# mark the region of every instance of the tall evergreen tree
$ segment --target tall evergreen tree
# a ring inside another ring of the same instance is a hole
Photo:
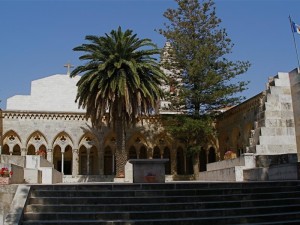
[[[168,19],[164,29],[158,31],[166,38],[170,45],[167,49],[167,55],[174,60],[164,60],[164,67],[174,73],[176,77],[180,76],[184,85],[178,86],[181,98],[175,98],[184,100],[180,105],[184,104],[192,112],[196,115],[214,111],[223,107],[235,105],[245,98],[237,94],[245,90],[248,82],[244,81],[237,81],[235,78],[247,71],[250,65],[249,61],[233,61],[227,58],[231,52],[233,45],[225,30],[220,27],[221,20],[216,15],[216,10],[213,0],[175,0],[178,4],[178,9],[169,9],[164,13],[164,17]]]
[[[216,15],[216,10],[213,0],[175,0],[179,7],[175,9],[167,9],[163,16],[169,21],[164,24],[166,28],[158,30],[167,40],[164,56],[163,67],[173,73],[173,82],[178,82],[177,89],[175,92],[168,96],[173,108],[176,107],[181,111],[184,105],[187,113],[192,114],[189,119],[184,116],[170,118],[166,118],[167,122],[173,122],[177,126],[167,125],[167,129],[174,137],[184,141],[187,145],[187,151],[194,156],[194,173],[197,177],[198,171],[198,153],[207,140],[215,134],[213,124],[213,118],[211,118],[218,109],[238,104],[244,97],[238,94],[246,89],[248,81],[240,81],[235,78],[240,75],[246,72],[251,64],[247,61],[232,61],[228,57],[231,52],[233,45],[225,30],[220,27],[221,20]]]
[[[76,101],[78,101],[80,107],[86,108],[86,114],[94,126],[101,126],[103,118],[107,118],[106,122],[113,125],[116,132],[116,174],[118,178],[124,176],[124,169],[127,159],[127,155],[125,147],[125,130],[127,126],[136,124],[138,116],[145,115],[152,115],[158,100],[162,98],[163,93],[160,87],[163,81],[166,79],[164,74],[160,69],[159,65],[154,57],[155,54],[159,54],[160,50],[152,43],[150,39],[139,39],[130,29],[123,32],[120,26],[117,30],[113,30],[104,36],[86,36],[86,40],[90,42],[74,48],[73,50],[84,52],[80,59],[86,61],[84,65],[76,67],[71,74],[72,77],[78,74],[83,74],[77,84],[78,90]]]

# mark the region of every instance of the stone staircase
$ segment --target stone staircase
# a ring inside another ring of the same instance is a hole
[[[245,182],[223,183],[179,182],[160,184],[106,184],[38,185],[32,186],[26,204],[21,224],[25,225],[58,224],[89,224],[148,225],[156,224],[167,225],[182,225],[199,224],[203,225],[230,224],[300,224],[300,181],[286,181],[284,182]]]

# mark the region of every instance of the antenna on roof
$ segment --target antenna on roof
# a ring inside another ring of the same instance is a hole
[[[75,65],[70,64],[72,63],[68,63],[63,66],[67,68],[67,75],[70,76],[70,69],[75,67],[73,66]]]

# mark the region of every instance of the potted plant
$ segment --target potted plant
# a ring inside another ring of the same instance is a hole
[[[46,151],[42,149],[38,149],[40,150],[36,151],[36,155],[38,155],[44,157],[45,157],[46,153]]]
[[[2,167],[0,170],[0,184],[10,184],[10,177],[12,176],[13,172],[11,171],[6,167]]]

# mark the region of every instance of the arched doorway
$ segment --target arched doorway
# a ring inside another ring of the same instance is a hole
[[[216,153],[214,148],[212,147],[209,148],[208,157],[208,163],[216,162]]]
[[[54,148],[53,153],[53,161],[54,167],[57,171],[62,172],[61,163],[62,157],[61,150],[60,146],[56,145]]]
[[[170,149],[167,147],[164,148],[163,157],[164,159],[168,159],[168,160],[165,164],[165,174],[169,174],[167,175],[171,174],[171,164],[170,153]]]
[[[9,155],[10,154],[9,151],[9,147],[6,143],[3,147],[2,152],[3,155]]]
[[[79,150],[79,174],[82,175],[87,175],[87,150],[85,146],[81,146]]]
[[[199,159],[200,165],[200,169],[199,167],[200,172],[208,170],[207,169],[206,167],[207,163],[207,159],[206,150],[205,152],[204,148],[201,148],[199,156],[201,158]]]
[[[12,155],[19,155],[20,157],[21,153],[21,149],[19,145],[18,144],[13,147],[13,151]]]
[[[113,154],[112,150],[110,146],[106,146],[108,147],[105,147],[104,152],[104,175],[114,175],[115,173],[115,165],[114,161]]]
[[[177,162],[177,174],[179,175],[183,175],[184,173],[184,155],[183,150],[180,146],[177,150],[177,158],[176,156]]]
[[[27,150],[27,155],[35,155],[36,153],[35,147],[32,145],[30,145]]]
[[[153,150],[153,158],[156,159],[160,159],[161,158],[160,151],[159,147],[157,146],[155,146]]]
[[[136,150],[134,146],[132,146],[129,148],[128,159],[137,159],[137,154]]]
[[[67,175],[72,175],[72,156],[73,156],[72,152],[72,148],[69,144],[65,149],[64,158],[64,174]]]
[[[139,158],[142,159],[147,159],[147,150],[145,146],[143,145],[140,149],[140,151]]]

